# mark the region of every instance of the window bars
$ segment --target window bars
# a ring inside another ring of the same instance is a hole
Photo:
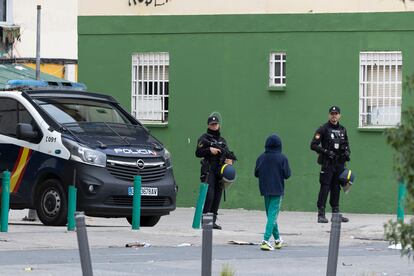
[[[272,52],[271,54],[270,52],[269,65],[269,87],[282,87],[286,86],[286,53],[282,52]]]
[[[360,77],[359,100],[359,127],[390,127],[398,125],[401,119],[402,85],[402,56],[401,52],[393,52],[360,52]]]
[[[168,119],[169,78],[169,53],[159,52],[161,53],[140,53],[132,55],[132,77],[131,110],[134,117],[145,123],[167,123]]]

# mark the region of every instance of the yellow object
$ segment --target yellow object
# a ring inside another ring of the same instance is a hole
[[[350,169],[347,176],[347,181],[349,182],[351,175],[352,171]]]
[[[229,165],[228,164],[224,164],[221,169],[220,174],[223,174],[225,167]]]
[[[65,79],[65,65],[63,64],[56,64],[49,63],[45,64],[41,64],[40,66],[40,70],[42,73],[46,73],[54,76],[60,78]],[[30,63],[25,64],[25,65],[33,69],[36,69],[36,64]],[[77,66],[76,64],[75,71],[76,69],[75,75],[76,73],[76,80],[77,78]]]

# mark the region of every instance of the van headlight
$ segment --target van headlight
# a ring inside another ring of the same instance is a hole
[[[68,139],[62,138],[63,145],[68,149],[71,155],[70,158],[75,161],[87,164],[101,167],[105,167],[106,165],[106,154],[102,152],[94,150],[90,148],[80,144],[72,140]]]
[[[163,158],[164,156],[165,163],[167,167],[168,168],[172,167],[171,160],[171,155],[169,151],[165,148],[164,149],[164,153]]]

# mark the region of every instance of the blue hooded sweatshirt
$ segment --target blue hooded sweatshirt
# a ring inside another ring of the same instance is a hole
[[[289,166],[287,157],[282,153],[282,144],[280,138],[275,134],[271,134],[267,139],[265,145],[265,152],[260,155],[257,160],[254,175],[259,178],[259,185],[260,191],[262,196],[274,195],[279,196],[284,196],[284,180],[289,178],[291,174],[291,171]]]

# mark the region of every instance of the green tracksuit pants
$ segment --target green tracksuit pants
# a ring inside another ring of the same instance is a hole
[[[265,206],[266,210],[267,220],[264,236],[264,240],[268,241],[273,234],[274,239],[276,240],[280,239],[278,226],[277,222],[277,218],[280,210],[282,200],[282,196],[277,196],[271,195],[273,196],[264,196]]]

